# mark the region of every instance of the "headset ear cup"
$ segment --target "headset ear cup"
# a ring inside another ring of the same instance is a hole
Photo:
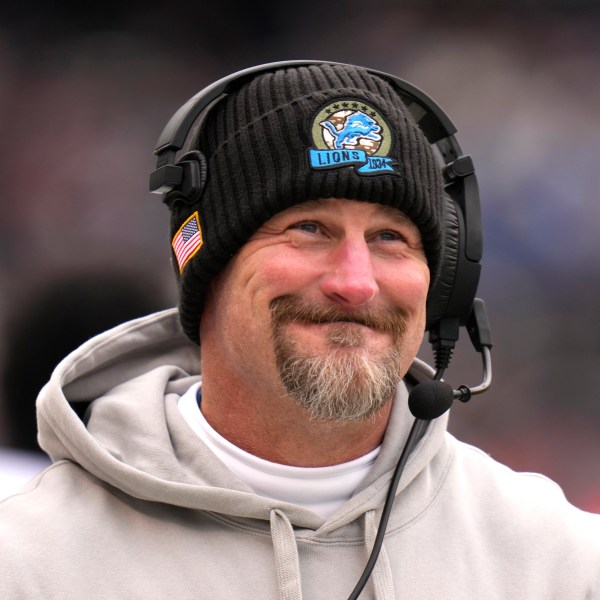
[[[206,158],[200,151],[194,150],[186,153],[175,163],[182,168],[183,172],[182,177],[182,181],[178,190],[183,200],[189,204],[195,204],[200,198],[204,190],[206,184],[208,171]]]
[[[443,211],[443,233],[444,237],[437,276],[430,289],[427,301],[427,307],[426,330],[430,329],[445,315],[455,284],[459,257],[460,239],[460,230],[459,219],[454,200],[444,193],[443,200],[444,204]]]

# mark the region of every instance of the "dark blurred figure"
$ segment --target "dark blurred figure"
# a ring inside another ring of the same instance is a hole
[[[37,440],[35,401],[40,389],[48,380],[55,366],[68,354],[96,334],[130,319],[148,314],[167,306],[167,300],[156,293],[162,287],[144,279],[137,272],[114,271],[107,268],[93,273],[71,273],[33,288],[29,291],[27,300],[9,309],[5,341],[5,362],[2,375],[3,391],[0,395],[7,423],[7,445],[23,450],[41,452]]]

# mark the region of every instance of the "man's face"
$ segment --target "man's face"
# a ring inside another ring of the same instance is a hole
[[[289,397],[306,409],[311,418],[336,421],[358,421],[372,416],[389,401],[417,352],[424,332],[426,299],[429,283],[429,272],[418,229],[396,209],[375,204],[350,200],[328,199],[303,203],[279,213],[262,226],[242,248],[211,286],[201,321],[202,352],[217,352],[223,376],[255,393]]]

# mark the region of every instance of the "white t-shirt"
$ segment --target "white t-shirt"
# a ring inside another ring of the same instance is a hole
[[[352,496],[354,491],[367,475],[379,452],[380,447],[363,456],[349,462],[325,467],[296,467],[271,462],[255,456],[237,447],[215,431],[203,416],[198,403],[198,393],[201,383],[196,383],[179,400],[178,407],[189,426],[227,467],[256,493],[262,496],[303,506],[327,518]]]

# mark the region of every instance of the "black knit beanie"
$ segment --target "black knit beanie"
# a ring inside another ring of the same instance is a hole
[[[359,67],[344,65],[317,64],[284,68],[256,76],[211,108],[193,144],[206,158],[208,169],[207,182],[202,196],[194,204],[178,201],[176,193],[167,201],[171,209],[171,233],[175,267],[180,283],[180,317],[184,331],[192,341],[199,343],[199,323],[206,292],[210,282],[257,229],[275,214],[304,201],[329,197],[361,200],[396,207],[409,217],[420,230],[433,282],[439,264],[442,232],[442,191],[441,170],[429,144],[391,84]],[[196,242],[187,242],[194,235]]]

